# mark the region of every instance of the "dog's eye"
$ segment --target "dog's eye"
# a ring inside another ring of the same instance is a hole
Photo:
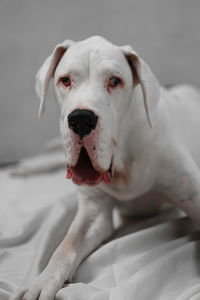
[[[121,84],[121,82],[122,82],[120,78],[116,77],[110,77],[109,82],[109,87],[113,88],[119,86],[117,85]]]
[[[66,76],[61,78],[60,77],[60,82],[66,87],[72,86],[71,85],[71,81],[70,77]]]

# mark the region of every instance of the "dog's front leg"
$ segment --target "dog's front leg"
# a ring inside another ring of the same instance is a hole
[[[11,299],[19,300],[23,299],[28,300],[50,300],[54,299],[56,292],[61,289],[65,281],[70,281],[72,278],[76,269],[84,258],[88,255],[99,245],[113,233],[112,214],[112,203],[110,199],[98,192],[96,193],[92,191],[88,193],[87,191],[80,194],[78,210],[66,236],[54,253],[47,266],[39,276],[28,288],[24,289],[16,296]]]

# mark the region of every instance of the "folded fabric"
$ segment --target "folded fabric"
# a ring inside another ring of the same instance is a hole
[[[154,217],[138,219],[126,219],[123,226],[117,229],[113,238],[103,244],[86,259],[78,269],[72,283],[59,291],[56,296],[56,300],[134,300],[173,300],[200,299],[200,235],[198,226],[181,212],[176,209],[172,209]],[[74,185],[65,179],[65,171],[61,169],[51,173],[38,174],[28,177],[11,177],[9,169],[1,169],[0,174],[0,295],[0,300],[7,300],[19,286],[24,286],[30,283],[44,268],[55,249],[65,235],[76,212],[77,205]]]

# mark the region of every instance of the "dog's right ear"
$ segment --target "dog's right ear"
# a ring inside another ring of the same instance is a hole
[[[73,41],[69,40],[66,40],[62,43],[57,45],[54,49],[52,53],[45,61],[39,70],[36,75],[36,92],[40,100],[39,116],[42,116],[43,113],[45,108],[45,101],[47,93],[49,83],[61,58],[69,46],[73,44]]]

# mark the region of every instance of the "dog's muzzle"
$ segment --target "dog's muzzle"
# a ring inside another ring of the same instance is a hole
[[[67,166],[67,178],[73,180],[73,182],[79,185],[86,184],[92,186],[96,185],[102,181],[103,181],[107,184],[110,183],[112,176],[112,160],[110,163],[110,167],[106,170],[101,170],[101,166],[98,166],[96,162],[97,156],[97,147],[99,139],[99,126],[98,117],[93,111],[86,109],[76,109],[68,115],[68,126],[71,131],[70,135],[72,144],[73,144],[75,153],[79,155],[75,165],[73,164]]]
[[[109,184],[111,180],[112,176],[112,161],[109,168],[106,172],[102,173],[98,172],[93,166],[89,156],[85,148],[83,147],[82,146],[80,153],[79,159],[77,163],[74,167],[67,166],[67,174],[66,178],[68,179],[72,179],[74,183],[80,185],[84,184],[92,186],[99,184],[102,180],[107,184]]]
[[[77,109],[73,111],[68,115],[68,124],[70,129],[72,129],[75,134],[80,135],[78,136],[82,139],[85,136],[90,134],[93,129],[95,129],[97,124],[98,118],[91,110],[85,109]]]

